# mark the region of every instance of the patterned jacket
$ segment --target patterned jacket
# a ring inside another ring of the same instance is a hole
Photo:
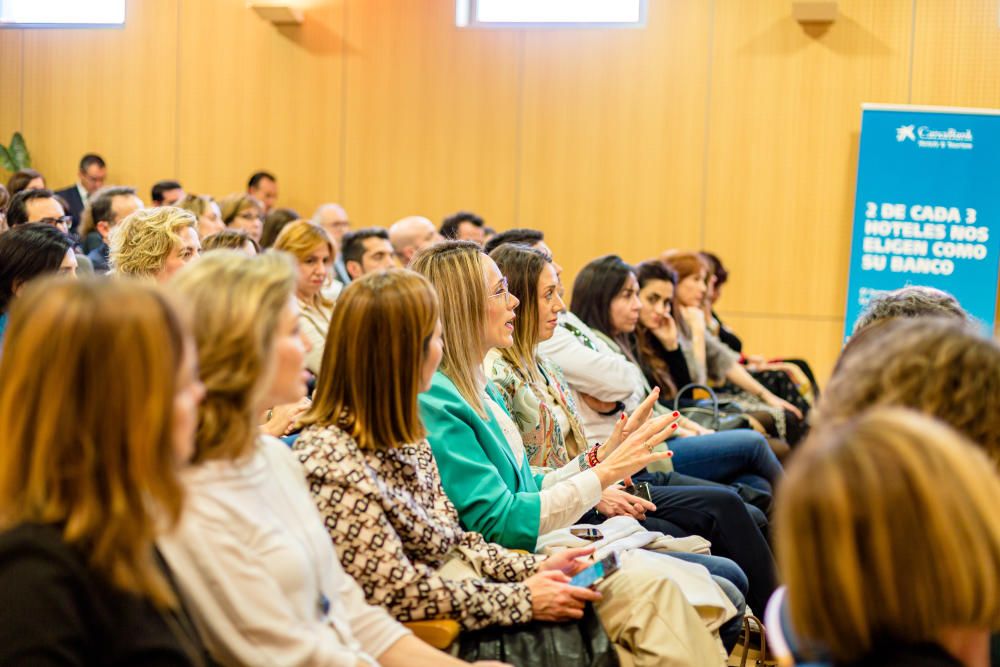
[[[361,450],[353,438],[335,426],[306,428],[293,447],[306,472],[309,487],[345,570],[359,582],[369,603],[386,607],[400,622],[446,618],[457,620],[465,629],[522,623],[532,620],[530,592],[521,581],[535,573],[542,557],[517,553],[488,542],[479,534],[462,529],[456,509],[443,490],[439,472],[427,440],[387,450],[371,451]],[[472,563],[486,578],[453,580],[440,577],[436,571],[453,555]]]

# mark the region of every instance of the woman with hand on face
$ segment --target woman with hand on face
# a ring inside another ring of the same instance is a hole
[[[514,325],[513,346],[489,351],[485,365],[488,377],[501,389],[506,405],[519,429],[533,467],[562,467],[574,456],[579,469],[604,460],[619,442],[618,436],[590,448],[573,397],[558,367],[537,352],[539,343],[551,337],[558,325],[558,315],[565,310],[555,270],[545,254],[530,248],[508,244],[495,249],[491,255],[507,279],[510,291],[521,304]],[[654,509],[635,510],[636,499],[615,486],[605,489],[604,496],[587,520],[601,522],[603,516],[627,514],[641,520],[646,528],[673,536],[700,535],[709,539],[717,556],[679,555],[685,559],[703,564],[710,572],[730,580],[744,596],[753,588],[754,602],[760,609],[773,589],[773,564],[770,551],[749,510],[732,489],[700,480],[690,480],[687,484],[664,486],[660,477],[641,472],[632,479],[650,482]],[[657,395],[654,390],[625,423],[625,432],[630,432],[650,414]],[[733,627],[734,635],[726,639],[734,643],[739,627]],[[737,559],[747,574],[728,558]]]
[[[193,464],[183,477],[190,497],[178,528],[159,542],[214,659],[226,665],[384,665],[398,667],[462,664],[420,642],[381,609],[367,605],[359,587],[341,568],[292,452],[280,440],[259,434],[255,418],[265,405],[294,403],[305,395],[305,342],[299,329],[294,266],[284,254],[272,253],[252,259],[235,252],[216,251],[178,276],[172,286],[192,307],[200,371],[207,393],[200,411]]]
[[[677,253],[670,256],[666,263],[677,275],[677,283],[674,297],[679,307],[680,317],[676,319],[679,343],[694,381],[703,384],[728,380],[738,389],[738,393],[731,397],[748,410],[765,412],[770,415],[774,425],[773,434],[793,445],[802,437],[802,413],[798,408],[777,396],[758,382],[738,363],[739,355],[726,346],[707,328],[702,307],[707,291],[708,267],[700,256],[694,253]]]
[[[429,388],[444,351],[437,296],[425,278],[410,271],[393,269],[368,275],[349,284],[338,301],[312,408],[301,421],[307,426],[293,448],[305,468],[311,492],[346,571],[359,582],[369,602],[386,607],[397,619],[409,621],[440,618],[454,619],[466,630],[539,621],[564,621],[580,618],[585,602],[598,599],[594,592],[566,585],[570,577],[587,566],[579,557],[591,554],[594,548],[570,549],[548,559],[513,552],[462,529],[454,506],[448,501],[418,412],[417,395]],[[456,579],[455,570],[470,576]]]
[[[207,664],[202,643],[153,541],[178,521],[186,498],[178,470],[191,457],[198,404],[204,392],[197,377],[193,344],[164,298],[155,289],[132,282],[52,280],[29,286],[13,308],[5,351],[0,362],[0,601],[0,665],[65,665],[190,666]]]
[[[464,527],[506,547],[534,551],[540,535],[573,525],[601,500],[603,490],[655,461],[667,459],[671,453],[652,451],[674,428],[675,417],[668,415],[643,422],[598,464],[583,471],[575,459],[555,471],[533,472],[517,427],[504,405],[503,396],[485,375],[482,363],[490,349],[511,347],[518,299],[508,292],[506,280],[493,261],[473,242],[451,241],[420,251],[411,263],[411,269],[425,276],[437,291],[441,306],[441,322],[446,342],[440,369],[433,376],[430,388],[419,396],[420,412],[428,432],[428,439],[442,478],[442,486],[456,508]],[[613,639],[622,634],[622,623],[636,629],[626,634],[640,640],[626,648],[638,664],[671,664],[666,656],[676,655],[677,664],[690,664],[693,643],[683,647],[671,644],[663,633],[673,634],[668,616],[643,620],[630,611],[647,606],[635,598],[628,609],[598,605],[598,612]],[[666,595],[668,582],[654,569],[644,566],[640,570],[648,580],[644,585],[616,574],[605,585],[628,586],[629,593],[619,593],[620,599],[653,594]],[[671,604],[670,608],[687,619],[686,611]],[[653,509],[652,504],[639,500],[642,508]],[[663,603],[650,601],[649,608],[658,608]]]

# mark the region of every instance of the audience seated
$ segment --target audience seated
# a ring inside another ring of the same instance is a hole
[[[189,194],[175,205],[192,213],[197,219],[197,232],[200,239],[204,241],[207,237],[226,230],[226,225],[223,220],[220,207],[212,197],[205,195]]]
[[[41,173],[34,169],[27,168],[16,171],[10,178],[7,184],[7,189],[12,196],[23,190],[30,189],[46,189],[46,185],[44,177]]]
[[[368,605],[360,588],[342,569],[292,453],[279,440],[258,434],[257,415],[268,405],[296,402],[306,395],[304,358],[308,348],[298,332],[295,269],[290,259],[278,252],[251,259],[234,252],[217,251],[180,273],[171,286],[192,309],[200,375],[206,391],[200,410],[192,465],[182,475],[188,494],[184,514],[176,530],[160,538],[159,544],[214,660],[226,664],[355,665],[379,664],[388,667],[443,667],[461,662],[420,642],[382,609]]]
[[[419,216],[411,216],[400,219],[388,229],[388,235],[397,259],[402,266],[408,266],[414,255],[421,250],[441,241],[442,237],[433,223],[427,218]]]
[[[332,281],[331,268],[336,251],[330,238],[321,227],[310,222],[299,220],[286,226],[276,240],[273,250],[288,252],[294,257],[297,268],[295,294],[299,307],[299,322],[303,335],[309,342],[311,350],[306,354],[306,368],[314,375],[319,375],[333,307],[334,300],[325,295],[323,289]]]
[[[134,188],[121,186],[110,186],[95,192],[86,205],[80,222],[80,236],[84,238],[82,245],[94,267],[95,272],[104,273],[108,271],[109,241],[111,230],[122,220],[135,211],[143,208],[143,202],[138,197]]]
[[[107,171],[105,162],[98,154],[88,153],[82,157],[79,164],[78,182],[54,193],[62,198],[68,206],[65,210],[72,220],[69,231],[76,234],[85,205],[91,195],[103,187],[106,179]]]
[[[253,196],[244,194],[234,194],[223,199],[220,203],[220,211],[225,227],[247,232],[252,239],[259,244],[262,236],[265,211],[264,205]]]
[[[202,253],[216,249],[227,249],[238,250],[249,256],[257,256],[261,251],[258,245],[247,233],[243,231],[225,229],[202,239]]]
[[[1000,487],[995,468],[973,443],[933,418],[897,408],[876,408],[835,425],[817,426],[790,467],[776,507],[778,557],[788,589],[787,600],[789,619],[807,645],[824,647],[823,654],[839,666],[876,667],[988,666],[989,632],[1000,625],[1000,517],[995,509]]]
[[[342,238],[341,251],[344,261],[345,268],[352,281],[371,272],[394,267],[396,263],[393,249],[386,230],[379,227],[369,227],[346,233]]]
[[[350,278],[343,264],[342,246],[341,242],[342,238],[350,229],[351,224],[348,216],[343,207],[335,203],[324,203],[319,206],[314,213],[311,222],[318,224],[326,230],[334,244],[337,251],[337,257],[334,264],[335,277],[343,286],[350,282]]]
[[[481,246],[485,243],[484,220],[472,212],[460,211],[446,218],[442,223],[440,233],[444,239],[473,241]]]
[[[201,640],[173,584],[172,576],[153,544],[158,535],[174,526],[181,514],[186,494],[177,470],[190,457],[202,388],[197,378],[193,345],[164,298],[151,288],[129,282],[90,281],[45,281],[29,287],[12,310],[7,346],[0,362],[0,567],[0,665],[206,665]],[[26,225],[0,239],[37,230],[50,237],[59,233],[49,226]]]
[[[428,278],[441,299],[441,319],[445,340],[465,342],[446,346],[440,370],[434,374],[430,389],[419,396],[421,414],[446,493],[454,504],[464,526],[508,548],[535,549],[541,535],[569,527],[601,500],[602,490],[653,462],[669,458],[670,452],[652,451],[675,427],[672,414],[653,419],[639,418],[631,435],[623,439],[619,428],[606,459],[582,472],[576,460],[556,471],[532,472],[521,438],[497,388],[483,376],[482,362],[493,347],[509,347],[512,343],[511,321],[519,301],[506,290],[506,284],[495,263],[472,242],[451,241],[430,248],[416,255],[412,268]],[[649,510],[653,505],[640,500]]]
[[[10,228],[27,223],[41,223],[51,225],[64,233],[68,233],[72,222],[51,190],[43,189],[23,190],[12,197],[7,208],[7,223]]]
[[[137,210],[115,226],[110,238],[110,266],[117,275],[167,282],[181,267],[200,256],[201,246],[195,228],[196,218],[189,212],[175,206]]]
[[[360,278],[347,288],[338,303],[324,361],[324,373],[317,388],[314,406],[302,421],[310,425],[294,446],[306,469],[310,488],[346,569],[358,579],[370,602],[382,604],[400,619],[454,618],[466,629],[523,623],[533,620],[563,621],[579,617],[585,600],[600,600],[597,594],[567,585],[568,577],[587,565],[575,559],[594,549],[570,549],[548,559],[510,551],[460,527],[457,513],[445,495],[417,409],[417,394],[429,389],[444,349],[436,295],[425,279],[408,272],[392,270]]]
[[[155,207],[164,206],[176,206],[186,198],[186,194],[181,184],[175,180],[159,180],[151,187],[151,205]]]
[[[3,341],[11,304],[29,282],[38,277],[56,273],[75,278],[77,266],[71,239],[53,226],[41,224],[22,224],[0,236],[0,345]]]
[[[286,225],[300,219],[298,213],[292,209],[286,208],[277,208],[271,210],[265,217],[260,244],[262,248],[269,248],[273,245],[279,234]]]
[[[753,413],[756,419],[765,425],[769,433],[792,445],[798,442],[803,432],[803,416],[801,410],[770,391],[753,378],[739,362],[739,354],[727,347],[708,329],[702,305],[707,289],[708,266],[697,253],[673,253],[665,263],[676,273],[677,280],[674,298],[678,305],[677,327],[679,343],[693,381],[701,384],[731,382],[735,391],[731,394],[719,392],[721,400],[730,399],[739,404],[745,411]]]
[[[249,179],[246,193],[261,203],[262,207],[262,213],[265,215],[271,211],[275,206],[278,196],[277,180],[274,175],[266,171],[257,171]]]

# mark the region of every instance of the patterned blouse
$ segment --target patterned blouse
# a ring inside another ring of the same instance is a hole
[[[587,441],[580,422],[575,402],[559,367],[544,357],[537,357],[544,382],[539,382],[527,377],[523,370],[512,365],[496,350],[490,350],[483,365],[487,376],[501,391],[505,403],[520,431],[531,465],[536,468],[553,469],[562,467],[575,457],[579,463],[581,471],[589,469],[585,459]],[[562,410],[573,436],[569,439],[559,422],[554,410]],[[573,443],[572,452],[567,443]]]
[[[466,629],[529,622],[533,616],[530,591],[522,581],[536,572],[542,557],[518,553],[488,542],[479,534],[462,529],[456,509],[443,490],[439,472],[427,440],[386,450],[370,451],[360,449],[353,438],[335,426],[306,428],[293,447],[306,472],[309,487],[345,570],[358,581],[370,604],[385,606],[400,622],[434,619],[454,619]],[[485,578],[457,580],[441,578],[436,571],[453,556],[474,565]]]

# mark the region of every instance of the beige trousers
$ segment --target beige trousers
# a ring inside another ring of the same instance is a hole
[[[726,656],[720,640],[706,629],[704,621],[686,599],[677,585],[640,559],[625,559],[620,570],[600,583],[597,588],[604,598],[594,605],[599,618],[617,650],[622,667],[720,667],[726,664]],[[452,579],[482,578],[475,555],[460,548],[467,560],[452,558],[439,570],[442,576]]]

